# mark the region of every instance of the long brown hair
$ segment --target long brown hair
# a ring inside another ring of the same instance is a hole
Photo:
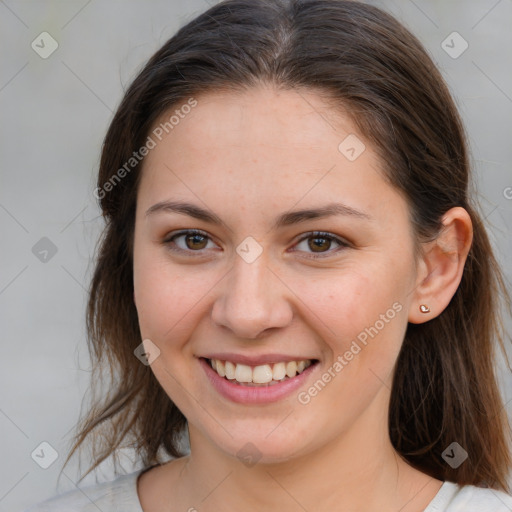
[[[127,90],[104,139],[96,192],[106,224],[99,248],[87,311],[89,346],[94,370],[92,388],[104,382],[98,376],[109,376],[108,393],[96,396],[78,427],[67,461],[92,433],[92,470],[123,447],[131,447],[146,467],[163,461],[161,456],[182,457],[178,443],[187,421],[163,390],[148,366],[142,364],[133,354],[141,339],[133,294],[132,248],[137,194],[143,159],[126,166],[135,151],[145,144],[157,117],[197,95],[221,89],[239,91],[264,82],[283,89],[305,88],[323,93],[352,117],[360,131],[380,155],[386,178],[406,197],[417,244],[436,238],[444,212],[457,205],[467,209],[473,222],[474,236],[461,282],[449,305],[439,316],[424,324],[409,324],[395,370],[389,412],[389,431],[392,444],[400,455],[413,466],[435,478],[463,484],[485,485],[508,492],[506,478],[511,462],[509,441],[510,427],[498,387],[494,366],[497,342],[506,356],[500,309],[502,303],[511,311],[511,302],[474,199],[470,196],[471,178],[466,139],[461,120],[445,82],[419,41],[393,17],[378,8],[354,1],[330,0],[227,0],[217,4],[185,25],[154,54]],[[466,450],[469,459],[455,470],[443,460],[442,453],[454,440]]]

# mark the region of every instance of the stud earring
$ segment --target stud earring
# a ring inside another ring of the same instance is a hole
[[[430,308],[426,305],[425,304],[421,304],[419,307],[420,311],[423,313],[428,313],[430,312]]]

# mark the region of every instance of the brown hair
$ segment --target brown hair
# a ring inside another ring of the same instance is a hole
[[[115,175],[145,142],[157,117],[193,96],[217,90],[241,91],[262,82],[284,89],[306,88],[324,94],[350,114],[360,131],[379,153],[386,177],[407,199],[417,244],[436,238],[444,212],[457,205],[467,209],[473,222],[474,236],[461,282],[449,305],[439,316],[424,324],[409,324],[395,370],[389,413],[389,432],[393,446],[410,465],[438,479],[464,484],[485,485],[507,491],[506,477],[511,463],[509,441],[510,427],[501,398],[493,365],[497,340],[506,358],[500,309],[500,296],[511,311],[510,299],[482,221],[469,194],[470,172],[464,128],[445,82],[419,41],[393,17],[378,8],[354,1],[320,0],[227,0],[217,4],[185,25],[155,53],[127,90],[104,139],[96,193],[106,222],[91,287],[87,315],[90,352],[94,368],[93,385],[101,384],[104,371],[110,379],[108,395],[96,397],[79,426],[67,461],[92,433],[93,463],[87,474],[122,447],[132,447],[145,466],[162,462],[160,450],[172,458],[181,456],[178,442],[187,420],[162,389],[151,370],[133,355],[141,340],[133,293],[132,248],[137,190],[142,164],[138,163],[114,181]],[[455,440],[468,452],[468,460],[454,470],[442,459],[442,452]]]

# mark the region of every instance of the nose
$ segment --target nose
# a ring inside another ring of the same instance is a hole
[[[249,264],[237,255],[233,268],[224,279],[222,291],[213,304],[212,319],[216,325],[229,329],[238,339],[256,339],[262,336],[264,332],[272,329],[285,327],[291,323],[293,316],[292,307],[290,301],[292,293],[279,277],[276,271],[269,268],[266,259],[261,257]]]

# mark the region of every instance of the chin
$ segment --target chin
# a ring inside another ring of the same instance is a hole
[[[210,438],[212,443],[219,449],[228,455],[236,458],[248,467],[252,467],[255,463],[262,464],[275,464],[285,462],[294,458],[299,452],[303,453],[307,450],[305,444],[307,442],[304,436],[299,434],[293,435],[289,432],[279,432],[279,423],[282,419],[278,421],[265,422],[256,429],[239,429],[237,434],[234,433],[234,429],[226,428],[234,437],[231,437],[223,431],[222,439]]]

